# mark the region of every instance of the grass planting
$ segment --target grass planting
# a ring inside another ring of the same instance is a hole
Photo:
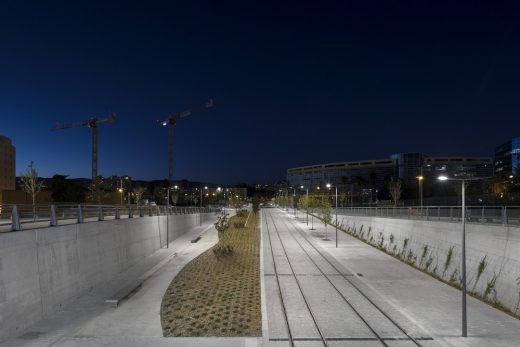
[[[163,299],[161,307],[161,319],[164,337],[225,336],[226,337],[261,336],[260,252],[259,214],[242,212],[230,218],[227,229],[223,232],[219,232],[219,237],[224,238],[219,244],[205,252],[188,264],[175,278],[170,285]],[[232,251],[222,252],[223,242]]]

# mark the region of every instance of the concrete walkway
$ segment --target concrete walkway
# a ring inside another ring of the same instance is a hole
[[[327,229],[328,242],[323,240],[326,230],[322,222],[315,220],[314,227],[318,230],[310,231],[310,217],[308,226],[306,225],[305,214],[300,213],[299,218],[295,219],[294,215],[276,210],[276,218],[285,223],[296,232],[305,233],[321,249],[340,264],[359,281],[364,285],[369,296],[381,303],[390,314],[405,317],[411,325],[435,340],[428,342],[419,342],[424,346],[434,342],[439,345],[452,346],[494,346],[520,346],[520,321],[472,297],[468,297],[468,322],[469,338],[461,338],[461,292],[360,241],[342,232],[338,232],[340,245],[335,249],[335,228],[330,226]]]
[[[169,249],[162,249],[157,252],[101,288],[94,289],[90,294],[79,299],[74,307],[68,307],[59,313],[40,322],[17,337],[0,344],[1,347],[57,346],[61,347],[90,346],[119,346],[123,347],[142,346],[189,346],[256,347],[258,342],[258,338],[163,338],[160,317],[160,308],[163,296],[172,280],[186,264],[211,247],[217,242],[217,234],[212,224],[207,224],[172,241]],[[144,278],[145,280],[139,290],[122,302],[118,308],[108,308],[104,300],[137,278]],[[196,243],[190,242],[193,237],[202,233],[202,239]]]

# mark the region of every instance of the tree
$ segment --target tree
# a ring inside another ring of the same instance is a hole
[[[300,204],[302,209],[307,210],[309,207],[309,197],[307,195],[303,195],[300,199]]]
[[[32,201],[33,213],[33,218],[36,219],[36,197],[40,192],[44,186],[43,181],[38,178],[38,171],[34,168],[32,160],[27,168],[26,172],[21,173],[20,183],[23,191],[27,193],[31,197]]]
[[[176,206],[179,198],[179,194],[176,192],[170,192],[170,198],[173,205]]]
[[[392,199],[394,201],[394,205],[397,206],[399,200],[400,200],[402,192],[402,184],[401,180],[397,179],[398,180],[394,180],[392,177],[389,183],[389,192]]]
[[[294,209],[297,209],[299,205],[300,197],[295,195],[294,195],[292,197],[292,205]]]
[[[341,207],[345,207],[345,205],[348,201],[348,196],[345,192],[341,192],[343,193],[340,193],[339,198],[339,202],[341,203]]]
[[[103,200],[106,196],[105,187],[106,189],[106,183],[103,177],[102,176],[98,176],[93,180],[92,181],[88,188],[89,190],[88,199],[92,202],[99,204],[101,204]]]
[[[224,211],[223,214],[218,217],[217,221],[214,225],[218,233],[218,241],[217,245],[213,247],[213,253],[217,256],[221,256],[231,254],[233,251],[233,247],[230,242],[227,231],[229,228],[229,222],[227,216]]]
[[[52,177],[51,187],[52,193],[52,200],[55,202],[71,202],[82,203],[85,199],[85,195],[82,187],[67,178],[67,175],[61,175],[57,174]]]
[[[328,197],[324,196],[322,199],[320,206],[320,210],[322,218],[322,220],[326,229],[326,233],[325,240],[327,240],[327,235],[328,227],[327,229],[328,224],[330,224],[332,220],[332,216],[331,211],[332,213],[332,207]]]
[[[142,198],[144,194],[147,190],[145,187],[137,186],[133,191],[134,202],[138,205],[139,205]]]
[[[323,198],[319,207],[320,207],[320,212],[322,216],[322,220],[325,226],[326,227],[332,220],[332,207],[328,197],[323,197]]]
[[[252,210],[255,214],[259,211],[260,207],[260,199],[258,195],[254,195],[252,199]]]

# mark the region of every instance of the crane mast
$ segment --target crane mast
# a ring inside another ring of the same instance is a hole
[[[89,119],[73,123],[57,123],[52,130],[70,129],[72,128],[87,127],[91,129],[92,133],[92,180],[95,180],[98,176],[98,124],[106,122],[113,122],[117,114],[113,113],[108,116],[104,118],[99,118],[93,117]]]
[[[170,183],[173,181],[173,128],[179,119],[187,117],[192,115],[195,113],[203,111],[214,106],[214,101],[212,98],[205,102],[205,103],[193,108],[184,111],[179,113],[170,115],[169,117],[162,121],[156,121],[161,125],[168,128],[168,179]]]

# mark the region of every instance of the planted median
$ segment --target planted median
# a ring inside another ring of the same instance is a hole
[[[188,264],[175,278],[170,285],[163,299],[161,307],[161,319],[164,337],[220,336],[261,336],[260,259],[259,214],[242,211],[230,218],[221,217],[216,225],[219,235],[219,242],[211,249],[205,252]]]

